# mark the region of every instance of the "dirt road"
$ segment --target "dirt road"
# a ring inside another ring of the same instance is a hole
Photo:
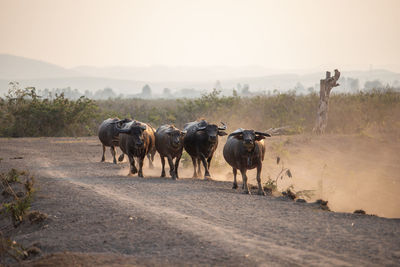
[[[259,265],[299,265],[306,266],[337,265],[345,266],[400,265],[400,220],[345,213],[325,212],[310,204],[294,202],[269,196],[247,195],[231,189],[231,182],[194,180],[189,178],[190,170],[181,172],[182,179],[173,181],[168,178],[158,178],[160,170],[144,170],[145,178],[127,177],[128,167],[127,163],[115,165],[111,163],[110,154],[106,154],[108,162],[100,163],[100,144],[96,138],[23,138],[19,139],[0,139],[0,172],[13,167],[28,171],[36,176],[38,189],[32,209],[47,213],[50,217],[44,226],[22,225],[12,238],[25,245],[39,242],[43,254],[68,251],[85,253],[87,264],[97,264],[178,265]]]

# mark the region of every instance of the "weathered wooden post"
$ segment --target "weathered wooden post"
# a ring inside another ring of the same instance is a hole
[[[328,70],[326,73],[326,78],[320,80],[320,99],[317,113],[317,117],[315,126],[313,129],[313,133],[318,134],[324,134],[325,130],[327,126],[328,118],[328,111],[329,99],[330,93],[333,87],[340,86],[337,82],[340,76],[340,72],[336,69],[334,71],[335,73],[333,77],[331,77],[331,74]]]

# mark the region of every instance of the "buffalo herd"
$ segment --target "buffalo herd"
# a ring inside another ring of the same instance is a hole
[[[130,164],[129,176],[138,173],[138,177],[143,177],[143,163],[146,156],[149,160],[150,168],[152,168],[155,153],[158,152],[160,156],[162,165],[161,177],[165,177],[165,157],[169,165],[169,172],[172,179],[179,179],[178,172],[179,164],[184,148],[192,160],[194,172],[192,178],[198,178],[202,176],[201,171],[201,164],[204,168],[204,180],[212,178],[209,171],[212,158],[218,146],[218,137],[226,135],[227,126],[223,123],[219,126],[215,124],[211,124],[204,120],[190,122],[185,124],[182,131],[172,125],[162,125],[156,130],[149,124],[134,120],[126,119],[111,118],[102,122],[99,127],[98,136],[102,144],[103,152],[101,161],[105,160],[105,148],[109,146],[113,157],[113,161],[116,165],[116,156],[115,147],[120,147],[123,153],[119,156],[118,160],[122,161],[125,153],[128,156]],[[246,170],[257,168],[257,172],[258,194],[263,195],[265,194],[261,185],[261,180],[260,175],[265,152],[264,139],[271,136],[267,133],[239,128],[229,135],[223,149],[223,155],[227,163],[232,167],[234,179],[233,186],[234,190],[238,187],[236,178],[238,169],[242,175],[244,193],[250,194],[247,182]],[[139,169],[136,168],[135,159],[137,159]]]

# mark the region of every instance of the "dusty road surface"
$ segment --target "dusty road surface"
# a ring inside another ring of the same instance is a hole
[[[46,213],[50,216],[43,225],[35,226],[25,224],[14,230],[13,239],[27,246],[35,242],[42,249],[42,256],[50,255],[40,260],[45,264],[90,265],[158,265],[279,266],[297,265],[302,266],[365,266],[400,265],[400,220],[383,218],[374,216],[321,211],[315,205],[294,202],[270,196],[244,195],[231,188],[231,182],[188,179],[192,171],[183,171],[179,180],[173,181],[168,178],[158,178],[160,171],[158,167],[154,170],[144,169],[145,178],[127,177],[128,163],[112,164],[109,150],[106,155],[107,162],[99,163],[101,148],[97,138],[88,138],[38,138],[0,139],[0,171],[5,171],[12,167],[28,171],[36,177],[37,192],[32,208]]]

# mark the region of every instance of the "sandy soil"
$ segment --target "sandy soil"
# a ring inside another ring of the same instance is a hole
[[[400,220],[374,216],[322,211],[312,204],[294,202],[272,196],[242,195],[238,189],[233,191],[228,169],[216,159],[214,177],[222,181],[206,181],[190,179],[191,169],[181,171],[181,179],[173,181],[168,178],[158,178],[160,172],[159,165],[153,170],[144,169],[145,178],[127,177],[128,169],[127,162],[117,165],[111,164],[111,155],[107,152],[105,163],[100,163],[101,147],[97,138],[38,138],[0,139],[0,171],[5,171],[12,167],[28,171],[36,176],[38,189],[32,208],[46,213],[50,216],[44,224],[32,226],[27,223],[9,232],[16,241],[28,246],[33,243],[40,247],[44,258],[26,262],[28,266],[40,263],[44,266],[55,265],[137,265],[142,266],[167,265],[249,265],[253,266],[272,265],[305,265],[310,266],[333,265],[349,266],[400,265]],[[319,166],[332,155],[330,148],[321,146],[327,142],[299,137],[294,139],[274,139],[270,142],[283,142],[282,147],[289,151],[285,157],[286,163],[299,177],[297,186],[321,187],[321,183],[314,177],[320,177]],[[267,174],[273,176],[276,169],[273,162],[274,154],[277,150],[275,146],[267,158],[263,181]],[[323,174],[321,196],[329,197],[332,176]],[[398,197],[391,194],[399,188],[392,185],[384,199],[391,199],[396,210],[399,206]],[[331,144],[334,148],[349,147],[345,138],[340,140],[343,145]],[[322,153],[316,158],[309,156],[313,149]],[[336,195],[347,194],[340,191],[338,186],[334,191]],[[324,168],[339,166],[333,161]],[[397,165],[389,165],[384,167],[396,170]],[[347,170],[345,166],[338,171],[340,175]],[[295,161],[296,155],[307,155]],[[389,205],[390,214],[397,214]],[[339,152],[331,158],[341,158]],[[393,177],[398,184],[398,172]],[[349,169],[354,170],[353,164]]]

